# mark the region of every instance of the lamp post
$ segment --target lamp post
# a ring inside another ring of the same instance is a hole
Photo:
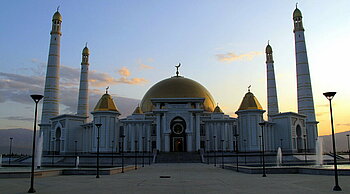
[[[52,151],[53,155],[51,162],[52,167],[54,163],[55,153],[55,141],[56,139],[57,138],[53,137],[53,153]]]
[[[350,161],[350,147],[349,138],[349,134],[345,135],[347,136],[348,150],[349,158],[349,163]]]
[[[137,145],[138,141],[136,139],[135,141],[135,170],[137,170],[137,150],[138,152]]]
[[[122,135],[120,136],[121,140],[121,147],[120,145],[121,150],[122,162],[122,173],[124,173],[124,141],[125,135]]]
[[[34,167],[35,149],[36,132],[37,118],[37,108],[39,101],[45,96],[39,95],[31,95],[31,97],[34,101],[35,103],[35,107],[34,124],[33,140],[32,151],[32,157],[31,174],[31,181],[30,190],[29,188],[28,193],[34,193],[36,192],[34,188]]]
[[[10,165],[12,156],[12,142],[13,138],[12,137],[8,138],[10,139],[9,154],[9,160],[8,164]]]
[[[216,161],[217,163],[216,158],[216,136],[213,136],[214,140],[214,166],[216,166]]]
[[[332,131],[332,142],[333,146],[334,160],[334,166],[335,182],[335,186],[333,187],[333,191],[340,191],[342,190],[339,185],[338,182],[337,162],[336,155],[336,146],[334,132],[333,120],[332,109],[332,105],[331,101],[336,93],[337,92],[327,92],[322,94],[329,100],[330,106],[331,125]]]
[[[244,141],[245,149],[244,157],[245,159],[245,163],[246,165],[246,160],[247,150],[247,146],[246,139],[242,140]]]
[[[265,166],[265,157],[264,153],[265,155],[264,150],[264,128],[265,122],[262,122],[258,124],[261,126],[262,132],[262,136],[261,134],[262,140],[262,155],[263,171],[263,175],[261,176],[266,177]]]
[[[234,136],[236,141],[235,150],[236,148],[236,170],[238,173],[238,164],[239,166],[238,161],[239,163],[238,156],[239,158],[238,153],[238,137],[240,135],[236,133]]]
[[[224,141],[222,138],[221,142],[222,146],[221,144],[222,150],[221,149],[222,152],[222,169],[224,169]]]
[[[307,163],[307,148],[306,139],[306,135],[303,135],[304,139],[304,159],[306,165]]]
[[[98,131],[97,132],[97,165],[96,178],[100,178],[99,171],[99,153],[100,137],[100,127],[103,125],[100,123],[94,125],[96,126]]]
[[[142,167],[144,167],[144,150],[145,140],[144,142],[145,138],[146,137],[142,137]]]
[[[112,158],[111,161],[112,159],[112,168],[114,165],[114,154],[113,156],[114,150],[114,140],[112,140],[112,150],[111,154]]]
[[[206,140],[207,144],[207,163],[209,166],[209,150],[210,148],[209,139]]]
[[[151,140],[148,140],[149,146],[149,153],[148,162],[150,166],[151,164],[151,149],[152,151],[151,144]]]

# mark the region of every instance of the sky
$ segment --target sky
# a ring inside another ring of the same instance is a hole
[[[93,106],[104,92],[106,86],[110,86],[110,91],[118,107],[119,99],[141,99],[148,89],[157,82],[175,75],[175,65],[181,62],[180,75],[195,80],[207,88],[225,113],[234,116],[249,86],[265,110],[267,109],[265,49],[268,39],[273,50],[277,88],[280,112],[297,112],[296,74],[292,14],[295,8],[296,1],[281,1],[275,0],[257,1],[221,0],[213,1],[209,0],[117,1],[83,1],[43,0],[11,1],[2,1],[0,12],[0,129],[17,128],[32,128],[34,104],[29,95],[35,93],[43,93],[52,17],[58,6],[63,19],[62,23],[60,84],[61,100],[60,113],[74,113],[76,109],[81,57],[81,52],[87,42],[90,52],[90,101]],[[349,72],[350,30],[350,1],[344,0],[331,1],[308,0],[298,0],[298,8],[302,11],[317,120],[319,121],[319,135],[331,134],[328,100],[321,93],[331,91],[338,92],[332,101],[335,129],[336,133],[350,130],[349,112],[350,108]]]

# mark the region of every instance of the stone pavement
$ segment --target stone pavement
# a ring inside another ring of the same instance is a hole
[[[88,193],[137,193],[154,194],[165,193],[169,194],[174,193],[252,193],[263,193],[267,194],[276,193],[290,194],[315,193],[334,193],[332,189],[334,185],[334,177],[322,175],[286,174],[268,174],[265,178],[258,174],[246,174],[219,168],[212,165],[200,164],[156,164],[121,174],[109,175],[102,176],[98,179],[90,175],[41,177],[35,179],[35,188],[38,193],[61,193],[66,194],[75,193],[79,193],[83,194]],[[0,194],[26,193],[29,187],[30,182],[30,178],[0,179]],[[339,182],[343,191],[338,193],[350,193],[350,176],[339,176]],[[170,176],[170,178],[160,178],[160,176]]]

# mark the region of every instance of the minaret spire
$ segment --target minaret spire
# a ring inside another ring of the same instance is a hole
[[[88,115],[89,104],[88,102],[89,98],[88,93],[89,93],[88,88],[88,81],[89,61],[89,50],[86,43],[85,47],[82,52],[81,72],[80,79],[79,95],[78,99],[78,103],[77,114],[83,116],[87,117]]]
[[[267,44],[265,52],[266,54],[266,60],[267,80],[267,98],[268,112],[268,116],[270,120],[270,115],[278,114],[279,112],[278,102],[276,85],[274,69],[274,64],[272,52],[272,48],[269,44],[269,40],[268,42],[268,46]]]
[[[45,84],[44,95],[41,124],[50,124],[50,118],[59,115],[59,79],[60,57],[60,38],[62,34],[61,31],[62,16],[57,10],[52,19],[52,26],[50,43],[48,61],[47,66],[47,70]]]
[[[306,115],[306,130],[302,132],[307,138],[307,147],[311,150],[315,150],[315,144],[316,144],[315,140],[318,136],[317,121],[316,121],[314,105],[312,89],[309,67],[306,47],[304,34],[304,30],[302,22],[302,15],[300,9],[296,8],[293,13],[295,43],[296,63],[297,87],[298,109],[298,113],[301,114]]]
[[[293,13],[295,42],[296,62],[297,84],[298,106],[298,112],[307,116],[307,121],[316,121],[314,106],[312,90],[310,74],[308,60],[306,47],[304,33],[304,29],[302,23],[302,15],[300,10],[297,7]]]

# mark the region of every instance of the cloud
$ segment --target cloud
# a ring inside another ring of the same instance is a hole
[[[119,74],[124,77],[129,77],[131,74],[129,70],[130,69],[125,68],[127,67],[122,67],[122,68],[118,70]]]
[[[239,60],[252,60],[255,56],[260,55],[263,53],[261,52],[260,52],[255,51],[244,54],[238,55],[234,53],[230,52],[225,54],[217,54],[216,56],[219,61],[224,62],[231,62]]]
[[[0,72],[0,103],[9,101],[26,104],[32,103],[32,100],[29,96],[34,93],[44,94],[44,89],[45,77],[40,75],[40,72],[35,71],[35,68],[33,69],[28,68],[25,76],[17,73],[10,73]],[[126,68],[122,68],[121,78],[113,78],[109,73],[105,73],[94,71],[89,71],[89,77],[90,95],[92,100],[92,104],[96,103],[100,97],[102,91],[94,88],[99,87],[103,87],[120,84],[143,84],[149,82],[143,78],[129,78],[131,72]],[[75,112],[78,95],[78,91],[80,76],[80,69],[61,65],[60,70],[60,99],[65,99],[60,102],[69,108],[65,111],[71,112]],[[33,60],[40,65],[42,62]]]
[[[7,117],[1,117],[1,119],[11,120],[16,121],[33,121],[33,118],[26,117],[20,116],[9,116]]]
[[[320,113],[316,113],[317,118],[318,117],[326,114],[328,112],[318,112]]]
[[[350,123],[342,123],[340,124],[336,124],[336,126],[350,126]]]
[[[140,64],[139,67],[141,69],[154,69],[154,67],[148,65],[142,64]]]

